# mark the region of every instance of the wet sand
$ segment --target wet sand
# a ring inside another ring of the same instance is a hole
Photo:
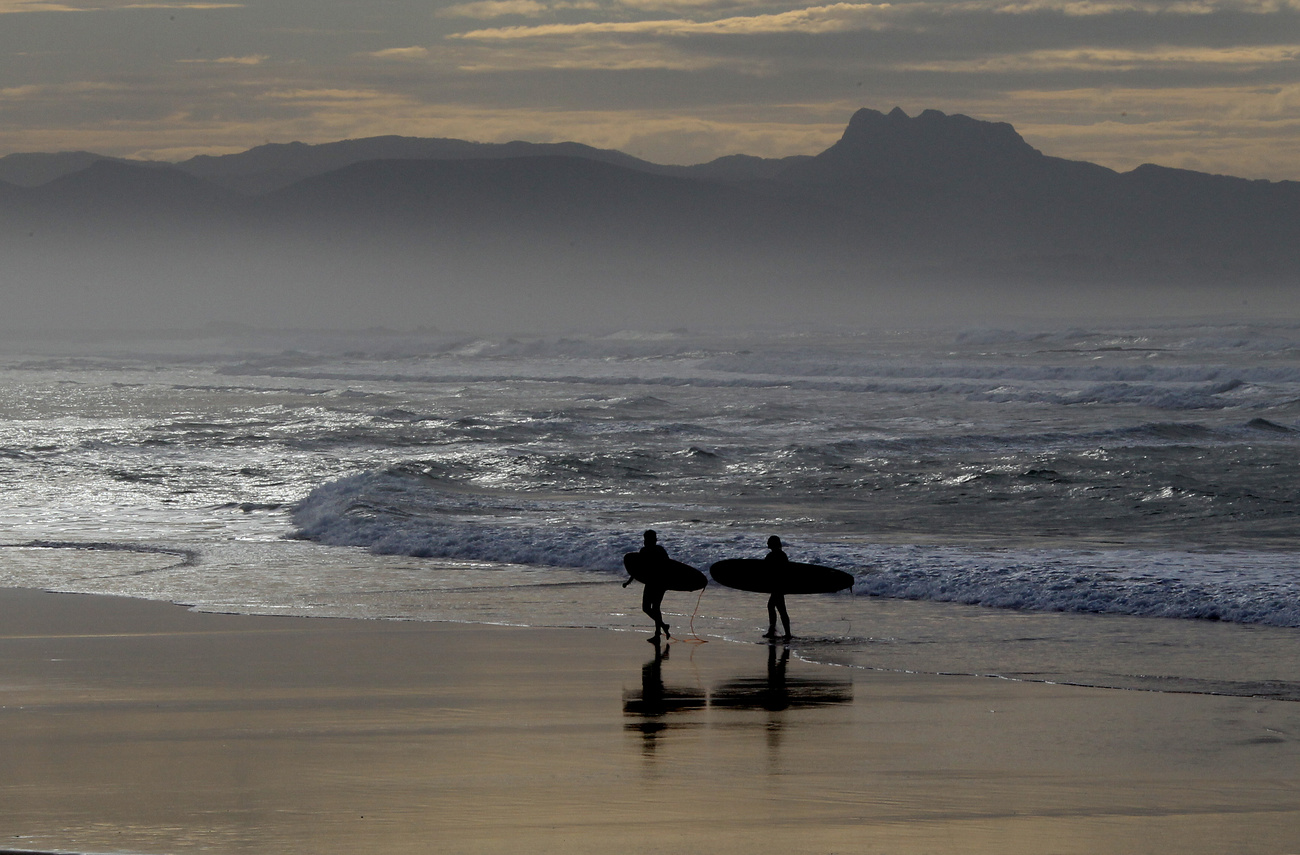
[[[380,852],[753,853],[1300,853],[1300,704],[1266,700],[1094,689],[990,679],[866,671],[808,664],[761,645],[674,642],[660,658],[641,634],[596,630],[528,629],[458,624],[196,614],[162,603],[0,589],[0,849],[87,852]]]

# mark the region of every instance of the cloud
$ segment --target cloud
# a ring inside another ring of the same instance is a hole
[[[952,2],[937,2],[933,0],[921,0],[899,7],[914,13],[942,15],[1037,15],[1048,14],[1079,18],[1138,14],[1171,18],[1220,14],[1267,15],[1300,10],[1300,0],[956,0]]]
[[[416,60],[427,59],[430,54],[428,48],[417,46],[393,48],[369,52],[365,55],[378,59],[389,60]]]
[[[950,8],[955,11],[973,11],[980,10],[1002,14],[1034,14],[1046,12],[1059,13],[1067,16],[1082,17],[1135,13],[1166,16],[1197,16],[1229,12],[1260,15],[1300,10],[1300,0],[1174,0],[1168,3],[1157,0],[1014,0],[1010,3],[1003,0],[977,0],[977,2],[952,4]]]
[[[62,12],[85,11],[85,9],[56,2],[45,2],[45,0],[1,0],[0,5],[0,14],[9,14],[43,12]]]
[[[1056,0],[972,0],[952,2],[923,1],[907,3],[866,3],[844,2],[750,15],[734,15],[702,20],[698,16],[640,20],[593,20],[493,27],[448,34],[448,38],[483,42],[496,41],[637,36],[642,37],[738,36],[793,33],[817,35],[902,29],[937,33],[956,28],[975,27],[962,33],[974,44],[983,31],[977,28],[997,29],[996,19],[1010,17],[1122,18],[1136,14],[1172,18],[1201,18],[1215,14],[1228,13],[1256,16],[1300,11],[1300,0]],[[535,17],[562,7],[546,6],[533,0],[486,0],[454,7],[470,17],[488,18],[501,14],[524,14]],[[637,11],[698,10],[741,4],[727,0],[615,0],[618,8]],[[1043,23],[1039,36],[1050,36],[1050,24]]]
[[[0,0],[0,15],[7,14],[51,12],[94,12],[147,9],[190,10],[206,10],[244,8],[245,3],[209,2],[187,2],[183,0],[176,2],[156,2],[150,3],[128,2],[114,2],[114,0],[91,0],[81,3],[65,3],[48,0]]]
[[[456,68],[461,71],[475,73],[494,73],[543,69],[554,72],[575,71],[617,71],[662,70],[689,72],[725,67],[740,73],[761,74],[766,64],[760,61],[687,53],[671,46],[655,43],[622,44],[612,43],[542,45],[521,48],[512,43],[496,46],[490,50],[472,49],[461,55],[454,52],[449,57],[456,57]]]
[[[206,10],[223,9],[246,8],[244,3],[212,3],[190,2],[178,2],[176,3],[134,3],[122,5],[114,8],[125,9],[157,9],[180,10]]]
[[[57,3],[51,0],[0,0],[0,14],[12,14],[42,12],[117,12],[124,9],[244,9],[244,3],[189,3],[185,0],[179,0],[175,3],[122,3],[112,0],[88,0],[84,3]]]
[[[1057,13],[1070,17],[1087,17],[1134,13],[1180,15],[1203,15],[1216,11],[1212,2],[1174,2],[1170,3],[1132,2],[1125,0],[1025,0],[1025,2],[1010,2],[961,4],[960,9],[1014,15],[1049,13]]]
[[[736,16],[707,21],[680,19],[564,23],[482,29],[451,35],[450,38],[484,41],[603,35],[689,36],[698,35],[743,35],[789,33],[825,33],[861,30],[882,29],[887,26],[882,17],[892,8],[890,4],[838,3],[778,13],[748,16]]]
[[[26,85],[19,86],[0,88],[0,102],[7,101],[20,101],[40,95],[47,88],[39,85]]]
[[[31,84],[0,89],[0,99],[11,101],[34,100],[49,98],[53,99],[81,97],[87,95],[99,95],[103,93],[127,91],[126,87],[95,81],[78,81],[64,84]]]
[[[767,0],[617,0],[616,5],[624,9],[647,11],[679,10],[709,8],[737,8],[749,6],[768,6],[773,5]]]
[[[1162,67],[1177,67],[1253,69],[1275,64],[1295,63],[1300,57],[1300,45],[1247,46],[1224,48],[1160,46],[1141,50],[1108,48],[1084,48],[1064,50],[1040,50],[1017,54],[983,57],[967,60],[937,60],[915,63],[898,63],[895,68],[906,71],[980,74],[984,73],[1084,71],[1124,72]]]
[[[249,55],[247,56],[232,56],[213,59],[181,59],[176,61],[181,63],[192,64],[217,64],[228,65],[257,66],[268,60],[270,56],[264,55]]]
[[[552,10],[552,7],[534,0],[478,0],[478,1],[451,6],[438,11],[438,15],[444,17],[463,17],[477,19],[489,19],[508,16],[536,17]]]

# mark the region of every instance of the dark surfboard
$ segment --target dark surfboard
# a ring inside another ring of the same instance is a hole
[[[750,592],[792,594],[831,593],[852,587],[855,578],[847,572],[819,565],[758,559],[728,559],[712,564],[709,571],[714,580],[725,586]]]
[[[630,575],[636,580],[645,584],[663,588],[667,590],[692,591],[703,589],[708,581],[704,573],[683,563],[671,560],[645,561],[639,552],[632,552],[624,555],[624,564]]]

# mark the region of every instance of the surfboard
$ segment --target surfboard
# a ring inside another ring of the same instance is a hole
[[[645,561],[639,552],[631,552],[624,555],[624,565],[632,577],[643,584],[661,587],[667,590],[690,591],[700,590],[707,585],[708,580],[704,573],[688,565],[673,560],[661,561]]]
[[[814,564],[772,561],[761,559],[728,559],[711,564],[710,574],[714,580],[723,585],[740,590],[763,593],[799,594],[830,593],[849,588],[854,584],[854,577],[845,571]]]

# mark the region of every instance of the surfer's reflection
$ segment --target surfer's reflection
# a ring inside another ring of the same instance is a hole
[[[662,663],[669,657],[669,647],[656,643],[654,657],[642,666],[642,682],[640,691],[624,691],[624,714],[636,719],[625,724],[627,729],[640,732],[644,738],[643,751],[652,753],[659,734],[672,728],[692,726],[684,722],[670,722],[664,719],[671,714],[701,709],[707,706],[708,701],[705,692],[695,689],[664,686],[662,675]]]
[[[769,713],[762,724],[771,739],[776,740],[785,724],[785,711],[847,703],[853,700],[853,681],[844,678],[793,676],[787,673],[790,654],[789,648],[768,647],[766,675],[759,677],[733,679],[717,684],[709,694],[699,689],[665,686],[663,679],[663,663],[668,660],[669,646],[656,644],[654,657],[642,667],[640,691],[625,690],[623,697],[624,714],[631,719],[625,724],[626,730],[638,732],[643,736],[643,754],[652,754],[660,736],[670,730],[698,727],[709,719],[698,716],[682,716],[675,721],[669,720],[680,714],[704,710],[757,710]]]
[[[779,764],[784,733],[789,723],[787,712],[791,710],[849,703],[853,700],[852,680],[793,676],[786,673],[791,651],[787,647],[778,652],[775,645],[769,645],[767,657],[767,672],[765,677],[735,679],[715,686],[710,697],[711,707],[732,710],[759,710],[767,713],[760,721],[750,723],[763,730],[769,753],[769,763]]]
[[[853,689],[851,680],[820,677],[791,677],[786,674],[790,653],[789,648],[783,648],[778,656],[776,646],[769,646],[766,677],[732,679],[715,687],[710,698],[710,706],[734,709],[754,709],[774,712],[852,702]]]

